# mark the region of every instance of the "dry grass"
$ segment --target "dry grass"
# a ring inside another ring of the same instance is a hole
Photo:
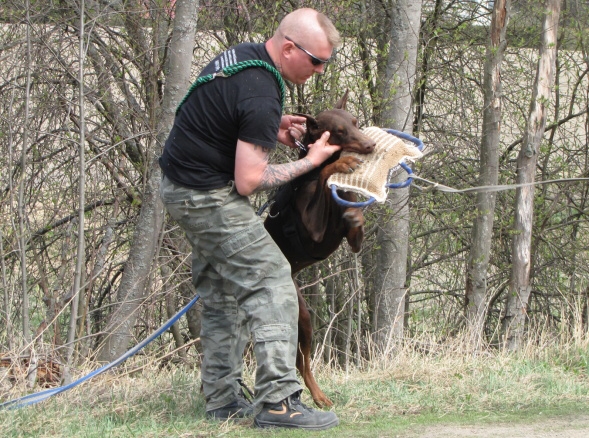
[[[583,409],[589,401],[589,351],[587,342],[561,342],[557,338],[542,343],[537,336],[515,355],[493,350],[468,351],[460,338],[441,343],[426,340],[408,342],[392,356],[374,360],[360,368],[350,368],[348,372],[320,366],[316,373],[321,386],[335,402],[335,410],[342,421],[337,433],[345,436],[358,436],[360,432],[377,428],[382,436],[399,432],[410,424],[424,424],[456,417],[511,415],[528,415],[532,412]],[[18,410],[0,412],[0,428],[5,436],[53,437],[57,436],[118,437],[138,436],[147,437],[173,436],[184,437],[209,436],[257,436],[265,434],[252,428],[251,421],[236,425],[215,423],[204,420],[204,400],[199,391],[199,371],[179,368],[161,369],[151,363],[137,372],[122,372],[99,376],[63,394],[36,405]],[[14,388],[3,396],[4,400],[24,393],[24,388]],[[144,358],[127,361],[126,370],[134,370]],[[272,435],[297,435],[301,432],[284,431]],[[251,366],[247,370],[247,378],[251,385],[252,371]],[[312,403],[305,392],[306,402]]]

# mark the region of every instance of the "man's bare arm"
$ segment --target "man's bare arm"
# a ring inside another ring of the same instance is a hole
[[[305,158],[292,162],[280,164],[269,164],[267,165],[259,183],[258,187],[254,189],[254,193],[273,189],[293,180],[297,177],[306,173],[313,169],[314,167],[310,160],[305,157]],[[270,150],[266,150],[269,158]]]
[[[328,132],[312,145],[309,145],[309,154],[304,158],[293,162],[281,164],[269,164],[270,149],[239,140],[237,144],[235,166],[235,181],[237,192],[244,196],[248,196],[259,191],[272,189],[286,183],[318,166],[341,147],[327,144],[329,136]]]

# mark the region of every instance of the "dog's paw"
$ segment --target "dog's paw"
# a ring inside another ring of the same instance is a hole
[[[348,156],[344,157],[340,157],[334,164],[336,168],[335,171],[341,173],[352,173],[364,162],[356,157]]]

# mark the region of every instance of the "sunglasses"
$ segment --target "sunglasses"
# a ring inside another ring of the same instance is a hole
[[[301,46],[295,42],[290,38],[288,36],[284,36],[285,39],[291,42],[299,49],[306,53],[311,59],[311,63],[315,66],[321,65],[322,64],[326,64],[331,61],[331,58],[326,59],[322,59],[317,57]]]

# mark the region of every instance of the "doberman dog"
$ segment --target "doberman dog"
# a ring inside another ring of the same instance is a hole
[[[345,110],[348,94],[347,90],[334,109],[321,112],[316,118],[305,114],[307,131],[303,141],[304,145],[312,144],[326,131],[330,131],[329,144],[342,145],[342,150],[336,153],[316,169],[281,187],[277,192],[264,225],[290,263],[292,276],[306,267],[325,259],[337,249],[345,236],[354,254],[360,251],[364,235],[364,217],[361,208],[341,207],[333,198],[330,190],[326,185],[327,179],[336,172],[351,173],[361,164],[361,160],[349,156],[341,157],[341,151],[351,151],[363,154],[372,152],[376,143],[357,128],[357,119]],[[297,367],[316,404],[321,407],[333,406],[332,402],[319,387],[314,378],[310,365],[311,346],[313,333],[310,314],[300,290],[296,284],[299,304]],[[358,200],[354,192],[338,192],[339,197],[353,203]],[[302,159],[307,153],[302,149],[299,155]]]

